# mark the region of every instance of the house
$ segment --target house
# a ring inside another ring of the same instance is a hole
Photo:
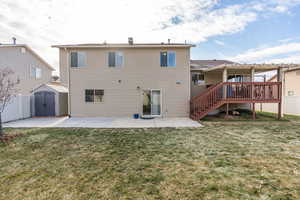
[[[19,93],[23,95],[30,95],[32,90],[39,85],[50,82],[51,80],[53,68],[42,58],[33,50],[25,44],[0,44],[0,68],[4,68],[8,67],[14,71],[16,78],[20,79],[20,84],[18,85]]]
[[[287,114],[300,115],[300,67],[289,67],[284,70],[283,80],[284,82],[283,88],[284,86],[284,101],[283,99],[284,105],[284,114]],[[262,105],[257,105],[257,109],[267,112],[277,112],[278,110],[277,106],[273,104],[260,104]],[[267,81],[272,82],[273,82],[277,80],[277,75],[275,75],[269,80]]]
[[[150,44],[142,43],[133,43],[132,38],[129,38],[129,42],[124,44],[90,44],[56,45],[52,47],[59,48],[60,68],[60,76],[62,84],[68,87],[69,91],[69,115],[73,117],[130,117],[134,114],[139,114],[145,117],[189,117],[190,83],[190,48],[194,46],[189,44],[165,43]]]
[[[13,44],[0,44],[0,68],[9,68],[14,71],[14,78],[19,80],[21,82],[17,86],[18,91],[18,95],[10,102],[2,114],[3,122],[11,121],[31,117],[32,115],[32,111],[34,108],[34,98],[32,98],[32,90],[38,86],[47,83],[51,81],[52,73],[54,70],[43,58],[38,55],[35,51],[25,44],[16,44],[16,40],[17,39],[13,38]]]

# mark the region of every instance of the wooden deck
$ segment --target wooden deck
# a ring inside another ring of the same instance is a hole
[[[276,103],[280,104],[281,100],[282,82],[224,82],[212,86],[205,91],[201,94],[195,97],[191,100],[190,109],[190,114],[192,119],[198,120],[202,118],[212,111],[225,104],[236,103]]]

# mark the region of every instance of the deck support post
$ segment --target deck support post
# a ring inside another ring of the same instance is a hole
[[[254,121],[256,118],[255,105],[255,103],[253,103],[252,106],[252,117]]]
[[[282,68],[278,68],[277,71],[277,81],[280,82],[281,82],[281,87],[279,87],[279,89],[278,94],[280,99],[280,103],[278,103],[278,119],[281,119],[283,117],[284,113],[284,103],[285,87],[284,89],[285,81],[285,76]]]
[[[222,80],[223,84],[225,82],[227,82],[228,76],[227,68],[225,67],[223,70],[223,76]],[[223,87],[223,97],[226,101],[227,97],[227,87],[225,84]]]
[[[230,115],[229,114],[229,103],[227,103],[226,106],[226,116]]]

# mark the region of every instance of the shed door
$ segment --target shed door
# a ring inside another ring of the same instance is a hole
[[[55,116],[55,93],[53,92],[41,91],[43,92],[38,92],[34,94],[35,100],[35,115],[38,116]]]

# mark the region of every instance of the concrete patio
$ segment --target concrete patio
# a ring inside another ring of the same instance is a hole
[[[75,128],[159,128],[168,127],[181,128],[188,127],[193,128],[202,127],[201,124],[188,118],[166,118],[144,119],[120,118],[83,118],[71,117],[73,118],[65,117],[50,117],[48,118],[32,118],[10,122],[3,124],[4,127],[18,128],[45,127],[43,128],[50,127]]]

